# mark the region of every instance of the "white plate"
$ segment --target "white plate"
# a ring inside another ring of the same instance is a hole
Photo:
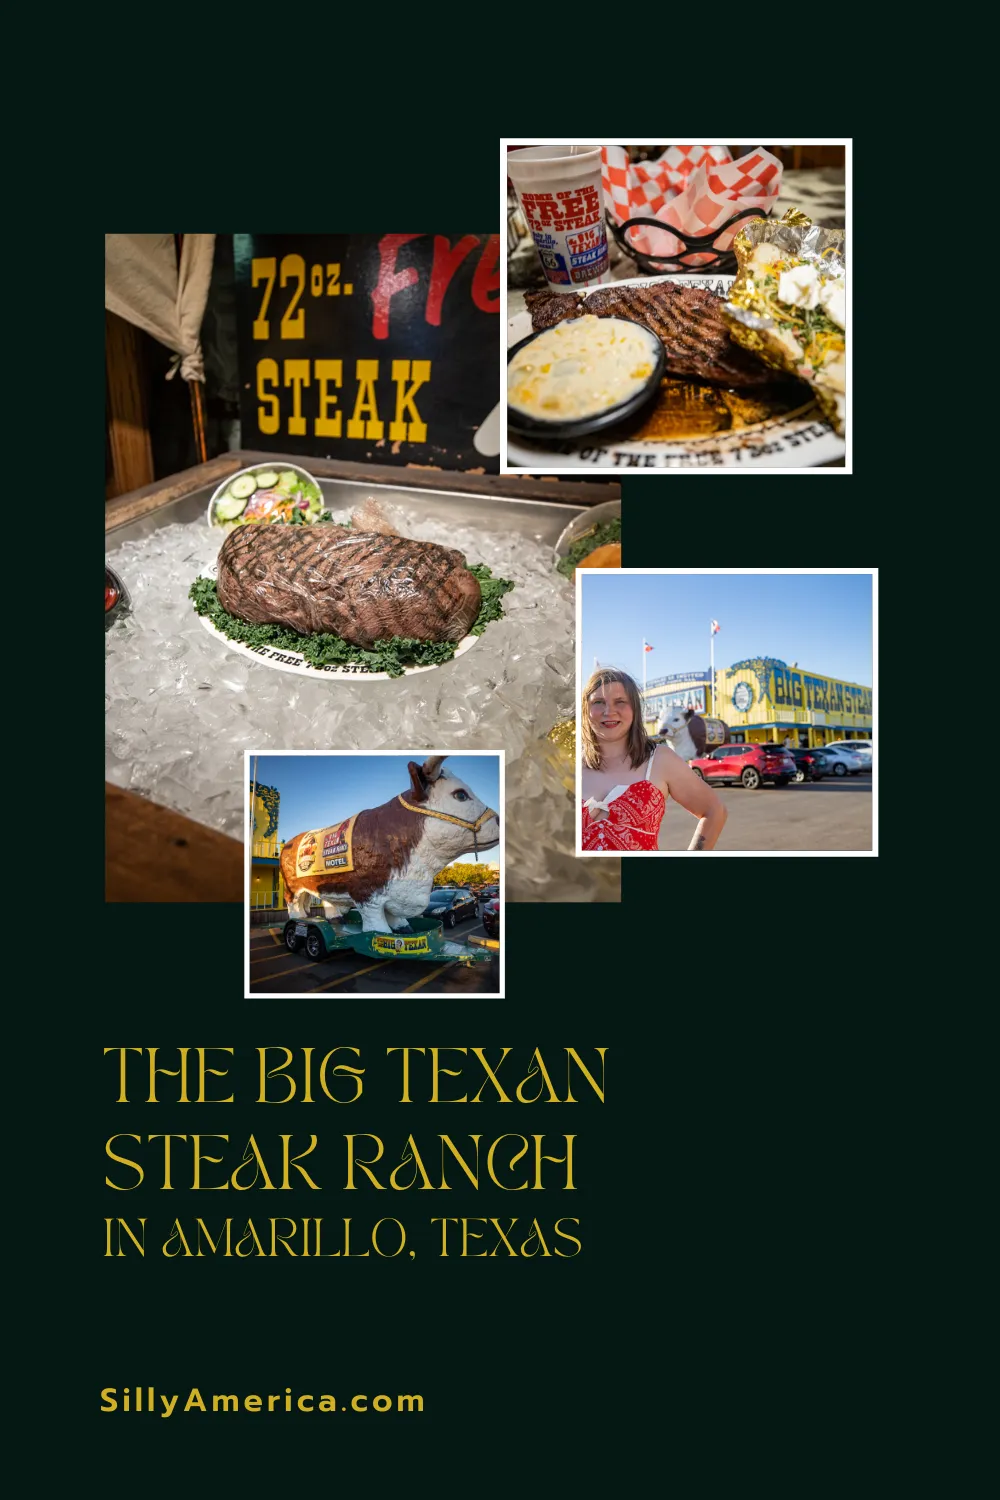
[[[248,659],[274,669],[305,676],[372,681],[399,681],[386,672],[375,672],[358,663],[348,663],[314,666],[299,653],[268,645],[253,647],[231,639],[218,630],[207,616],[198,616],[199,622],[216,639],[229,649]],[[457,645],[454,656],[449,661],[463,655],[477,643],[481,637],[469,634]],[[426,665],[404,667],[404,675],[414,675],[446,666],[448,661]],[[217,578],[217,564],[213,563],[203,570],[202,576]]]
[[[652,469],[705,470],[722,467],[754,470],[781,467],[811,467],[844,457],[847,447],[822,416],[816,404],[804,389],[803,407],[797,410],[732,432],[679,440],[645,439],[615,440],[600,434],[551,445],[530,444],[508,434],[507,463],[533,469],[541,467],[611,470],[617,472]],[[645,287],[667,282],[707,289],[725,296],[736,278],[731,275],[639,277],[610,284],[616,287]],[[532,332],[530,313],[526,309],[508,320],[508,348]],[[593,287],[590,291],[609,289]]]
[[[315,667],[300,654],[271,646],[251,647],[231,639],[218,631],[207,616],[199,616],[200,623],[219,641],[231,650],[250,660],[278,670],[305,676],[370,681],[401,680],[383,672],[375,672],[358,663],[331,664]],[[431,671],[447,665],[448,661],[428,665],[404,667],[405,676]],[[481,637],[469,634],[457,646],[453,660],[473,647]]]

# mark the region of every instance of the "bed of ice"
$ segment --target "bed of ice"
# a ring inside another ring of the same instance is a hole
[[[511,531],[448,524],[419,517],[402,506],[382,509],[401,534],[452,546],[518,585],[504,600],[505,618],[492,624],[467,655],[427,672],[390,681],[298,677],[240,657],[204,630],[188,598],[189,585],[217,556],[221,539],[200,520],[163,527],[150,536],[125,543],[107,557],[130,592],[133,611],[106,633],[106,778],[235,837],[242,837],[244,813],[243,751],[484,748],[507,751],[505,832],[508,900],[618,900],[618,862],[574,859],[572,801],[540,746],[551,725],[574,710],[574,599],[572,586],[553,569],[551,547]],[[347,510],[334,512],[334,519],[348,520]]]

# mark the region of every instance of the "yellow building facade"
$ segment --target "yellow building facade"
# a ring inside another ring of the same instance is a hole
[[[667,707],[692,707],[696,712],[723,720],[729,727],[731,742],[784,742],[787,736],[798,748],[818,747],[835,740],[872,738],[872,688],[804,670],[775,658],[753,658],[715,670],[713,683],[711,670],[673,674],[646,684],[644,722],[651,733]]]
[[[279,866],[280,843],[277,832],[280,794],[275,788],[252,782],[247,789],[251,800],[252,849],[251,854],[250,904],[252,910],[282,910],[285,904],[283,883]]]

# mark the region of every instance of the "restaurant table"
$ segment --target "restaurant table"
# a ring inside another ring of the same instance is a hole
[[[844,168],[783,170],[781,190],[771,216],[779,219],[789,207],[802,209],[815,223],[828,228],[844,228],[846,188]],[[540,260],[529,235],[521,239],[515,250],[509,252],[507,310],[508,320],[525,310],[524,292],[545,288],[546,283]],[[634,260],[619,247],[609,234],[609,278],[611,282],[644,276]],[[846,461],[841,458],[816,467],[844,467]],[[693,274],[712,274],[706,271]]]
[[[827,228],[844,228],[846,188],[844,168],[784,170],[780,194],[770,215],[777,220],[790,208],[801,209],[817,224]],[[525,308],[524,292],[545,288],[546,282],[539,258],[530,237],[524,234],[509,255],[507,313],[509,319]],[[609,234],[610,281],[616,281],[644,275],[635,261],[619,247]]]
[[[105,901],[110,902],[242,902],[244,887],[242,843],[125,789],[106,783]]]

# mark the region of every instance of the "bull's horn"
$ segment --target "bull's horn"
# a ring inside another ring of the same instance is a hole
[[[424,775],[428,781],[434,781],[440,774],[440,769],[446,756],[442,755],[428,757],[423,764],[422,770]]]

